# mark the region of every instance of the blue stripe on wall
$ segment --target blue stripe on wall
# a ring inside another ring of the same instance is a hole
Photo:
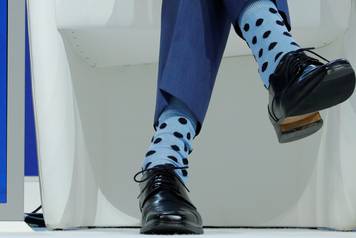
[[[0,0],[0,203],[6,203],[7,197],[7,143],[7,82],[7,0]]]
[[[25,105],[25,176],[38,176],[37,150],[36,145],[36,138],[34,118],[34,114],[32,96],[31,72],[30,55],[29,48],[28,29],[26,23],[26,45],[25,60],[26,64],[25,67],[25,98],[26,96]],[[26,22],[27,20],[27,14],[26,16]]]

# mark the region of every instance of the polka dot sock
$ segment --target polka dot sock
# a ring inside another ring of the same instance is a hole
[[[154,136],[152,137],[150,146],[143,162],[142,169],[146,169],[163,164],[172,164],[178,167],[183,167],[188,165],[188,156],[192,150],[192,142],[195,135],[195,131],[197,122],[195,118],[185,106],[185,105],[176,99],[173,99],[168,106],[160,116]],[[185,184],[188,178],[188,173],[187,169],[176,169],[175,171]]]
[[[274,3],[270,0],[256,0],[246,7],[239,20],[240,27],[244,38],[248,44],[259,66],[259,72],[266,88],[269,88],[269,78],[274,72],[283,56],[288,53],[299,49],[300,48],[289,32],[285,24]]]

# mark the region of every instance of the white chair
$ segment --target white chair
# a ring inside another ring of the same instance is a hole
[[[109,0],[105,1],[89,0],[28,0],[31,57],[33,74],[33,94],[35,110],[42,203],[47,226],[51,229],[96,226],[138,226],[140,215],[137,201],[138,187],[131,178],[139,169],[153,131],[152,122],[154,110],[161,0]],[[249,49],[232,33],[226,52],[217,81],[215,91],[203,130],[195,144],[195,151],[190,159],[190,179],[191,197],[203,215],[205,225],[221,226],[308,227],[325,227],[343,230],[356,228],[356,160],[355,156],[356,140],[356,101],[355,96],[343,104],[322,113],[326,126],[317,134],[296,143],[282,145],[278,143],[266,113],[267,94],[258,76],[255,63]],[[294,36],[305,47],[316,46],[321,54],[329,58],[346,57],[356,66],[356,0],[290,0]],[[241,103],[242,98],[251,101],[248,106]]]

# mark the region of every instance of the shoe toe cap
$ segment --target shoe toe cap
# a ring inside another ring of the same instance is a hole
[[[185,210],[164,211],[152,211],[148,213],[145,217],[145,222],[157,221],[164,222],[180,223],[183,222],[192,222],[197,224],[201,224],[202,223],[200,214],[195,210],[187,210],[183,209]]]

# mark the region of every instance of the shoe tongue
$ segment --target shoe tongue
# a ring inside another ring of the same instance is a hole
[[[167,164],[163,164],[157,165],[151,168],[160,168],[165,169],[170,168],[168,169],[174,168],[176,167],[172,164],[166,163]]]
[[[302,74],[299,78],[298,80],[301,81],[304,79],[307,74],[316,68],[318,67],[315,65],[310,65],[308,66],[304,69],[304,70]]]
[[[158,171],[170,171],[174,172],[174,171],[175,166],[172,164],[165,163],[167,164],[162,164],[156,165],[152,167],[149,169],[148,174],[153,174],[157,172]]]

